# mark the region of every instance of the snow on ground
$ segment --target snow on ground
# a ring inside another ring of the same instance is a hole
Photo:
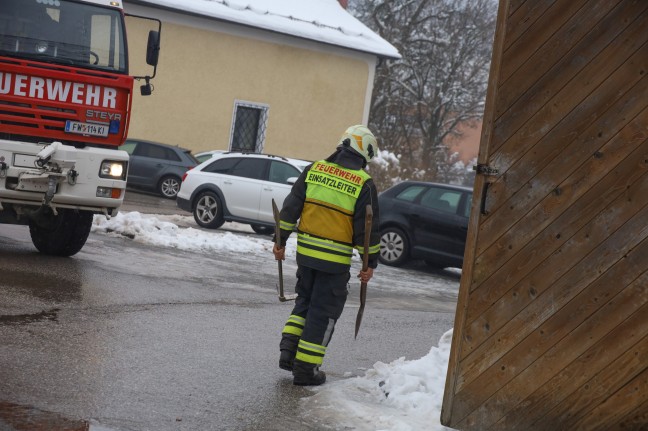
[[[272,243],[269,237],[238,235],[229,231],[221,230],[208,231],[198,228],[191,227],[181,228],[180,225],[191,226],[196,226],[191,216],[171,215],[155,215],[143,214],[135,212],[119,212],[117,216],[108,220],[103,216],[95,216],[92,231],[102,233],[106,233],[116,236],[125,236],[137,242],[158,246],[178,248],[182,250],[199,252],[226,251],[267,255],[272,249]],[[233,225],[243,231],[253,232],[247,225],[233,224],[227,225]],[[292,256],[288,253],[296,248],[288,246],[287,251],[287,258]]]
[[[324,428],[364,431],[395,431],[448,430],[439,420],[452,334],[451,329],[441,337],[438,347],[433,346],[427,355],[420,359],[406,360],[405,356],[388,364],[378,362],[362,376],[335,381],[312,389],[315,394],[301,400],[308,411],[316,410]],[[230,222],[225,226],[236,233],[222,229],[211,231],[196,228],[191,216],[142,214],[134,211],[120,213],[108,220],[103,216],[95,216],[92,231],[96,233],[124,237],[141,243],[203,253],[216,251],[263,255],[267,257],[271,253],[272,243],[269,237],[244,234],[253,232],[249,226]],[[442,292],[457,288],[452,283],[431,279],[425,282],[427,290],[438,289]],[[296,247],[296,237],[289,238],[286,254],[287,259],[294,258]],[[406,282],[410,289],[418,289],[412,283]],[[393,283],[389,283],[394,288],[405,288]]]
[[[407,360],[403,357],[388,364],[378,362],[362,376],[338,381],[314,389],[316,395],[301,400],[307,410],[316,409],[320,417],[327,423],[336,423],[335,429],[363,431],[400,431],[451,430],[441,425],[439,421],[452,335],[452,329],[441,336],[438,347],[432,347],[427,355],[417,360]]]

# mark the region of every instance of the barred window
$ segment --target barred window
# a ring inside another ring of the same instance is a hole
[[[268,106],[260,104],[236,101],[235,104],[233,124],[231,138],[230,150],[255,153],[261,153],[264,147],[268,113]]]

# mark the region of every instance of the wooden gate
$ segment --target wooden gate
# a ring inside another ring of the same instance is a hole
[[[648,0],[501,0],[479,158],[481,169],[477,176],[441,419],[444,425],[461,430],[648,430]]]

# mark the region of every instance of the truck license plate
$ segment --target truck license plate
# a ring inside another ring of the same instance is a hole
[[[96,136],[107,137],[109,129],[109,125],[96,124],[92,123],[86,123],[68,120],[66,121],[65,130],[67,133],[71,133],[87,135]]]

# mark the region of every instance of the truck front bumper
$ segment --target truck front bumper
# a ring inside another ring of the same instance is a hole
[[[91,147],[77,148],[56,143],[50,145],[0,140],[0,211],[6,203],[19,213],[21,207],[48,205],[56,212],[56,208],[72,208],[115,216],[123,201],[126,185],[126,177],[128,154],[124,151]],[[102,166],[113,162],[118,165],[123,165],[123,174],[116,178],[102,171]],[[55,144],[53,151],[43,152]],[[47,160],[43,159],[43,153],[47,155]]]

